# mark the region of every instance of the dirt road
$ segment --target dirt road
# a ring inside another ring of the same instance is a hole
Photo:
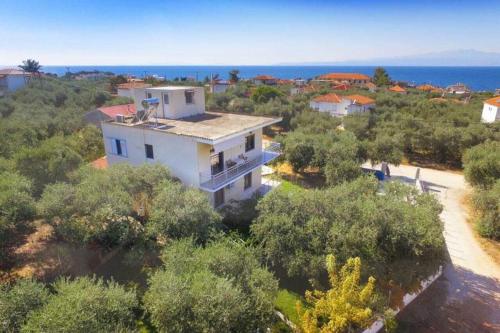
[[[467,192],[468,188],[463,176],[457,173],[421,168],[420,175],[425,190],[436,195],[444,207],[441,217],[445,228],[444,235],[449,256],[450,262],[444,270],[443,276],[439,279],[412,303],[402,311],[399,317],[401,332],[500,332],[500,268],[481,247],[475,238],[472,230],[467,221],[467,211],[462,205],[462,198]],[[415,176],[417,168],[410,166],[391,166],[391,176],[411,183]]]

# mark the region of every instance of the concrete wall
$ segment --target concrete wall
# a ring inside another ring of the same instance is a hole
[[[233,200],[237,201],[251,198],[254,193],[259,189],[262,183],[262,179],[261,175],[262,171],[260,167],[252,171],[252,186],[245,190],[244,187],[244,177],[237,180],[229,186],[224,187],[223,190],[224,190],[225,204],[229,203]],[[215,204],[214,193],[207,193],[210,202],[213,206]]]
[[[152,98],[158,98],[160,102],[158,109],[159,116],[163,118],[177,119],[203,113],[205,112],[205,102],[204,87],[188,87],[185,89],[180,89],[177,87],[174,89],[146,89],[146,93],[151,93]],[[188,90],[194,90],[194,103],[190,104],[186,104],[185,91]],[[168,104],[164,104],[164,95],[168,95]]]
[[[166,166],[170,171],[172,175],[179,178],[185,185],[199,187],[198,160],[198,144],[194,138],[171,134],[159,131],[147,130],[110,123],[103,123],[102,127],[106,153],[109,165],[120,163],[129,163],[136,166],[146,163],[160,163]],[[126,141],[127,157],[118,156],[113,154],[110,139],[120,139]],[[147,159],[145,153],[145,144],[151,144],[153,147],[154,159]]]
[[[499,108],[495,106],[485,103],[483,107],[482,115],[481,117],[481,121],[485,123],[492,123],[500,120],[500,115]]]
[[[25,80],[25,77],[21,75],[7,75],[3,80],[2,85],[6,85],[5,86],[8,92],[12,92],[24,87],[26,84],[27,77]]]
[[[346,114],[349,115],[356,113],[359,113],[370,112],[368,111],[376,106],[373,104],[362,105],[354,104],[349,104],[346,109]]]

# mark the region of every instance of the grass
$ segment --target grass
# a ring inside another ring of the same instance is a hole
[[[299,321],[299,317],[296,310],[296,305],[297,301],[302,303],[303,307],[305,308],[304,300],[301,296],[293,292],[289,291],[285,289],[280,289],[278,293],[277,297],[275,301],[275,307],[282,313],[291,321],[298,326]]]
[[[303,190],[303,188],[298,185],[286,180],[279,180],[282,182],[279,188],[283,191],[289,193],[293,193],[298,192]]]

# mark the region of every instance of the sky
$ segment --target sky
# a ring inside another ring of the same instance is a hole
[[[327,62],[410,55],[459,49],[473,49],[489,52],[500,52],[499,22],[500,12],[500,0],[450,1],[445,0],[393,1],[376,0],[284,1],[237,0],[229,1],[204,0],[150,1],[110,0],[0,0],[0,65],[15,65],[27,58],[34,58],[44,65],[267,65],[298,62]]]

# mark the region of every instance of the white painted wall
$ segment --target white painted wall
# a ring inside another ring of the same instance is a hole
[[[262,179],[261,175],[262,171],[260,167],[252,171],[252,186],[245,190],[244,187],[244,177],[237,180],[229,186],[223,188],[224,192],[225,204],[231,203],[231,200],[239,201],[251,198],[254,193],[259,189],[262,183]],[[215,202],[214,198],[215,193],[208,193],[209,200],[213,206]]]
[[[492,123],[496,121],[500,121],[500,112],[499,107],[486,103],[484,103],[481,119],[482,122],[487,123]]]
[[[185,185],[199,187],[198,160],[198,142],[193,138],[168,133],[159,131],[148,130],[111,123],[103,123],[102,126],[106,154],[109,165],[120,163],[129,163],[136,166],[146,163],[160,163],[166,166],[170,171],[172,175],[179,178]],[[110,138],[126,140],[127,157],[118,156],[113,154],[110,142]],[[145,153],[145,144],[153,145],[154,159],[147,159]]]
[[[158,109],[159,116],[163,118],[173,119],[177,119],[203,113],[205,112],[205,95],[203,87],[164,87],[160,89],[159,88],[146,88],[145,94],[150,93],[153,98],[158,98],[160,102]],[[185,92],[187,90],[194,90],[194,103],[188,104],[186,103]],[[164,104],[164,95],[168,95],[168,104]]]
[[[133,99],[136,109],[137,110],[143,110],[142,102],[146,97],[146,91],[145,93],[146,88],[140,88],[120,89],[118,87],[117,92],[118,96],[128,97]]]
[[[329,113],[333,116],[343,116],[348,115],[359,112],[367,112],[376,105],[375,104],[361,105],[356,104],[352,104],[350,100],[346,99],[342,99],[341,103],[334,103],[320,102],[310,101],[310,107],[315,110],[321,112],[325,112]]]
[[[26,84],[27,77],[26,80],[23,75],[7,75],[7,76],[1,79],[0,85],[4,87],[8,92],[12,92],[24,87]]]

